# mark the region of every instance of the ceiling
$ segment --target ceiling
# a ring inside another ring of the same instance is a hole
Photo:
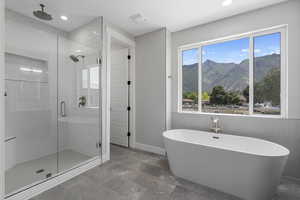
[[[106,20],[133,35],[137,36],[157,29],[162,27],[166,27],[172,32],[181,30],[190,27],[206,23],[245,12],[286,1],[288,0],[234,0],[232,5],[223,8],[222,4],[223,0],[6,0],[6,7],[22,14],[32,17],[32,11],[39,9],[39,3],[46,4],[46,11],[52,14],[54,18],[49,24],[53,26],[66,31],[70,31],[98,16],[103,16]],[[140,14],[148,20],[146,22],[134,23],[129,17],[136,14]],[[69,21],[63,21],[59,19],[59,15],[65,15],[69,17]]]

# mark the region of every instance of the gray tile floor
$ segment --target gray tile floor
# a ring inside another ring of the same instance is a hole
[[[148,153],[126,149],[115,146],[111,146],[111,161],[99,167],[97,167],[75,178],[36,197],[31,200],[238,200],[238,198],[216,191],[215,190],[174,177],[169,170],[167,162],[164,157]],[[284,179],[279,187],[275,200],[300,200],[300,185],[290,180]]]

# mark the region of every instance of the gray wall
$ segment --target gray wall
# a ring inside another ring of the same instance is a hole
[[[300,72],[300,61],[299,57],[300,37],[300,1],[292,0],[291,1],[240,15],[232,17],[211,23],[177,32],[172,34],[172,102],[172,129],[181,128],[208,130],[210,123],[210,116],[194,114],[183,114],[177,113],[177,68],[177,48],[182,45],[192,43],[204,41],[246,32],[288,23],[288,60],[289,64],[288,68],[289,114],[289,120],[265,118],[245,117],[234,117],[224,116],[220,117],[223,130],[227,133],[254,137],[266,139],[283,145],[290,149],[291,152],[285,172],[285,175],[300,178],[300,124],[298,119],[300,118],[300,88],[299,90],[300,82],[299,76]]]
[[[166,109],[165,100],[165,89],[166,53],[165,49],[166,37],[165,28],[157,31],[145,34],[136,38],[136,84],[136,142],[148,145],[163,147],[162,133],[165,129],[165,113]]]

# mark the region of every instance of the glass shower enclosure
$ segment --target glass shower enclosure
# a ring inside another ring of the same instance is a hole
[[[11,10],[6,10],[6,32],[5,77],[6,92],[5,97],[5,123],[6,127],[5,152],[5,192],[8,197],[72,169],[101,158],[101,96],[100,92],[101,82],[100,58],[102,49],[103,22],[102,17],[95,18],[69,31],[60,30],[40,21]]]

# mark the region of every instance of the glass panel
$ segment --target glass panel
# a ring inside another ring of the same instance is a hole
[[[265,35],[254,38],[254,114],[261,114],[280,115],[280,79],[281,57],[281,33],[275,33],[273,34]]]
[[[67,33],[67,35],[59,36],[59,64],[58,68],[59,86],[58,97],[60,104],[60,113],[58,117],[59,144],[58,165],[59,172],[65,171],[82,163],[92,159],[97,156],[100,156],[100,149],[98,144],[100,141],[100,108],[99,104],[100,100],[99,89],[100,82],[99,75],[99,65],[97,61],[100,56],[101,46],[102,19],[98,18]]]
[[[100,71],[97,61],[100,56],[102,45],[101,41],[103,29],[102,18],[96,18],[87,24],[76,27],[71,23],[58,24],[53,21],[44,22],[35,18],[31,11],[21,8],[28,7],[28,1],[9,0],[5,2],[7,7],[5,15],[5,33],[6,37],[5,44],[5,82],[6,88],[5,107],[5,194],[10,195],[27,189],[61,172],[69,169],[88,160],[101,156],[101,149],[99,145],[101,141],[100,135],[100,97],[99,93],[100,83]],[[48,11],[55,10],[54,6]]]
[[[186,50],[182,52],[182,111],[198,111],[198,81],[199,77],[198,58],[199,58],[198,53],[198,49],[194,49]]]
[[[18,14],[7,10],[6,21],[6,41],[5,68],[6,72],[5,77],[6,91],[5,106],[6,104],[5,115],[6,120],[5,141],[5,195],[10,194],[20,190],[25,190],[28,186],[44,180],[52,176],[57,173],[57,106],[56,102],[57,92],[57,34],[50,32],[39,23],[38,26],[28,18]]]
[[[213,113],[240,114],[249,114],[248,108],[249,90],[248,83],[249,85],[249,38],[244,38],[242,39],[220,43],[204,46],[202,48],[202,112]]]

